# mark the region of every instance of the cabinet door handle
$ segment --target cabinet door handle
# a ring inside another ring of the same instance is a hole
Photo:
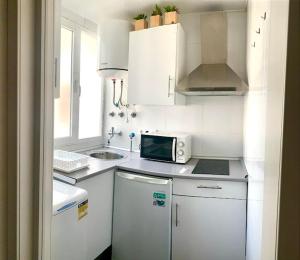
[[[175,209],[175,225],[177,228],[178,224],[178,205],[176,202]]]
[[[210,186],[200,185],[198,186],[197,187],[197,188],[202,189],[218,189],[218,190],[222,189],[222,187],[217,185],[215,186]]]

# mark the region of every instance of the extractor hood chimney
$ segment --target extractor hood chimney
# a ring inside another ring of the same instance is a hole
[[[185,95],[216,95],[220,96],[227,95],[243,95],[248,90],[248,86],[242,80],[227,63],[227,14],[224,12],[211,13],[201,14],[200,22],[201,38],[201,45],[202,63],[195,69],[176,86],[176,91]]]

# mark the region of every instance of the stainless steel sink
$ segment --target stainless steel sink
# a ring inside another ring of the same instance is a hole
[[[115,160],[124,158],[124,155],[117,153],[110,152],[106,151],[100,151],[98,152],[94,152],[89,154],[89,156],[93,157],[94,158],[106,160]]]

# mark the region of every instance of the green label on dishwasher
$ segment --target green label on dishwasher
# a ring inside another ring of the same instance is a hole
[[[154,192],[153,195],[153,206],[160,207],[165,207],[166,205],[165,198],[166,200],[166,194],[162,192]]]
[[[154,192],[153,194],[153,198],[156,199],[166,199],[166,194],[161,192]]]

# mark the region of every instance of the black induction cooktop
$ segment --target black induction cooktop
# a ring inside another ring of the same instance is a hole
[[[198,163],[197,164],[192,173],[195,174],[202,174],[221,175],[229,175],[229,160],[208,159],[199,159]]]

